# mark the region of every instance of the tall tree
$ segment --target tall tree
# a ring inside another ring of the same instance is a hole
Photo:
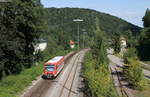
[[[37,0],[14,0],[13,2],[9,2],[9,3],[0,8],[0,27],[1,25],[0,32],[0,75],[6,74],[7,75],[13,73],[19,73],[22,69],[24,67],[30,67],[33,63],[33,59],[34,45],[38,39],[40,35],[43,31],[42,28],[44,24],[43,23],[41,18],[42,14],[42,7],[36,2],[35,1]]]
[[[111,43],[112,47],[113,48],[115,53],[119,53],[120,51],[120,35],[121,37],[120,33],[114,33],[114,37],[113,35]]]
[[[104,67],[108,68],[106,67],[108,66],[104,64],[106,64],[107,58],[105,44],[104,45],[105,41],[105,40],[104,36],[105,37],[104,33],[100,30],[99,25],[100,27],[99,23],[99,19],[97,17],[96,20],[96,29],[95,34],[96,32],[95,37],[95,44],[94,42],[91,48],[92,48],[93,57],[97,60],[96,67],[97,68],[99,68],[99,65],[104,65]]]
[[[144,18],[143,16],[143,20],[144,24],[143,23],[144,27],[150,27],[150,10],[148,9],[147,8]]]
[[[140,57],[142,60],[149,61],[150,59],[150,28],[146,28],[142,30],[139,41],[139,47],[138,48]]]
[[[148,9],[147,9],[144,18],[143,16],[144,28],[141,32],[141,33],[139,41],[139,47],[138,47],[140,58],[143,60],[149,61],[150,59],[150,50],[149,52],[150,48],[150,10]]]
[[[42,27],[41,24],[41,18],[40,20],[41,16],[41,7],[38,2],[34,2],[37,0],[19,0],[15,2],[16,5],[14,6],[19,7],[19,8],[16,13],[17,13],[16,19],[17,23],[17,29],[19,33],[23,35],[23,39],[25,40],[24,43],[24,49],[25,47],[24,54],[24,66],[26,67],[30,67],[33,63],[32,64],[33,58],[34,46],[36,42],[39,37],[40,33],[38,32],[42,32],[41,27]]]

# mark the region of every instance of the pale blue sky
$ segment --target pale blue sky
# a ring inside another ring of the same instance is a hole
[[[150,0],[41,0],[41,1],[45,8],[46,7],[54,7],[59,8],[66,7],[70,7],[87,8],[92,9],[102,12],[108,13],[115,16],[119,17],[125,20],[134,24],[142,27],[143,23],[142,21],[142,17],[143,17],[147,8],[150,8]]]

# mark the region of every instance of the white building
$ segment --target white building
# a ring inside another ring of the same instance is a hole
[[[121,37],[120,40],[120,44],[121,48],[123,48],[127,47],[127,43],[125,38],[123,37]]]
[[[123,54],[123,53],[126,49],[125,48],[127,47],[127,43],[126,38],[122,37],[120,37],[120,47],[121,49],[120,53]]]
[[[45,50],[47,46],[47,42],[45,41],[41,41],[41,42],[36,44],[34,48],[35,48],[34,54],[39,53],[37,52],[41,52]]]

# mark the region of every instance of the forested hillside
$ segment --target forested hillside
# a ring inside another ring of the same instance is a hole
[[[84,76],[88,85],[94,86],[92,87],[88,87],[90,90],[90,94],[96,97],[103,96],[107,95],[107,97],[116,97],[116,95],[113,86],[109,77],[108,61],[107,59],[106,50],[107,40],[114,38],[115,42],[119,39],[121,35],[124,35],[132,37],[134,35],[138,35],[141,29],[140,27],[134,25],[114,16],[104,13],[98,12],[94,10],[79,8],[45,8],[40,4],[40,0],[13,0],[13,2],[5,3],[0,3],[0,85],[1,89],[0,90],[2,97],[16,97],[17,93],[23,90],[27,86],[38,76],[42,74],[43,64],[44,61],[54,56],[60,55],[64,55],[72,50],[69,46],[69,40],[75,40],[76,45],[77,43],[77,23],[72,20],[77,19],[83,19],[83,22],[80,22],[80,48],[91,47],[91,53],[87,54],[87,59],[85,62],[85,67]],[[42,52],[35,53],[35,47],[39,41],[43,39],[47,40],[48,44],[46,50]],[[144,35],[141,39],[140,43],[145,47],[149,42],[148,38]],[[145,19],[148,19],[143,21],[147,24],[149,21],[146,14]],[[142,44],[145,39],[148,41],[146,43]],[[144,31],[149,32],[149,28]],[[37,62],[39,65],[34,66]],[[147,35],[149,33],[144,33]],[[92,81],[91,79],[96,79]],[[132,40],[131,43],[136,44],[132,42]],[[130,39],[134,40],[133,38]],[[88,70],[88,72],[85,71]]]
[[[93,38],[94,38],[96,26],[95,21],[96,23],[96,18],[98,18],[99,22],[100,29],[107,34],[105,34],[105,35],[110,38],[116,34],[117,33],[125,34],[125,32],[130,29],[133,34],[134,35],[138,34],[138,33],[141,28],[140,28],[125,21],[121,19],[114,16],[109,15],[109,14],[98,12],[94,10],[79,8],[46,8],[45,10],[47,15],[47,19],[46,19],[48,23],[48,29],[47,33],[45,33],[46,35],[43,34],[43,36],[47,36],[48,35],[52,37],[54,37],[54,39],[56,39],[59,44],[67,44],[68,40],[72,39],[76,40],[77,34],[77,25],[74,21],[73,23],[73,19],[77,19],[77,18],[85,20],[82,22],[80,22],[80,33],[81,37],[80,38],[82,42],[82,38],[83,32],[88,32],[87,33],[87,37],[86,35],[83,36],[86,36],[86,41],[88,45],[88,40],[92,41],[90,40]],[[84,31],[83,30],[84,28]]]
[[[78,8],[42,8],[42,7],[39,3],[39,2],[28,1],[24,1],[16,0],[16,2],[12,2],[8,4],[4,5],[0,7],[0,23],[1,27],[0,32],[1,30],[0,36],[1,34],[0,43],[4,45],[0,45],[0,58],[1,56],[0,63],[0,76],[12,74],[10,73],[18,73],[25,67],[30,67],[33,63],[33,58],[34,46],[39,39],[39,38],[43,38],[47,40],[48,40],[48,52],[47,54],[51,53],[55,53],[59,50],[65,50],[69,48],[69,40],[75,40],[76,44],[77,42],[77,24],[72,20],[79,18],[79,19],[83,19],[84,21],[80,23],[80,46],[81,48],[84,41],[86,47],[91,45],[94,41],[94,39],[96,35],[95,33],[97,29],[96,28],[96,22],[98,22],[98,25],[101,31],[103,31],[105,36],[109,38],[110,38],[117,33],[122,33],[124,34],[127,30],[131,30],[132,31],[134,35],[139,32],[140,28],[125,21],[119,18],[104,13],[98,12],[94,10]],[[83,32],[87,32],[83,34]]]

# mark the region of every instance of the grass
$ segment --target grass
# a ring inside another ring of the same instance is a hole
[[[40,65],[36,66],[35,66],[30,67],[32,68],[26,69],[23,71],[18,75],[11,75],[2,79],[0,82],[0,97],[16,97],[19,93],[20,92],[26,87],[29,85],[30,85],[31,82],[36,79],[36,77],[42,74],[42,69],[43,67],[41,62]]]
[[[23,70],[20,74],[16,75],[11,75],[6,77],[1,80],[0,81],[0,97],[18,97],[24,89],[26,87],[30,85],[32,81],[36,79],[36,78],[42,74],[43,70],[43,65],[44,61],[42,62],[40,62],[38,66],[32,66],[31,68]],[[61,51],[54,55],[52,55],[49,57],[45,58],[45,60],[49,60],[48,59],[53,57],[57,55],[64,55],[70,51],[63,51],[63,52]]]
[[[135,91],[134,94],[136,97],[150,97],[150,81],[148,80],[147,79],[148,85],[149,85],[147,89],[142,91]]]

